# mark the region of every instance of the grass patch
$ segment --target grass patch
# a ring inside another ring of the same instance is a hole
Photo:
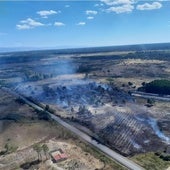
[[[79,140],[79,144],[77,140],[76,144],[77,142],[78,144],[83,150],[84,151],[92,155],[97,159],[101,160],[104,164],[105,165],[103,169],[104,170],[126,170],[128,169],[124,167],[118,163],[108,157],[103,153],[94,147],[88,144],[86,144],[83,140],[83,142]]]
[[[152,151],[151,153],[149,153],[137,155],[133,157],[132,156],[132,160],[139,164],[147,170],[163,170],[167,169],[170,165],[170,161],[165,161],[160,158],[158,157],[160,156],[156,156]]]

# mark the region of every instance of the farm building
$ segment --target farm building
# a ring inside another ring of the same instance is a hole
[[[52,158],[52,161],[55,163],[66,160],[68,157],[63,151],[62,149],[58,149],[56,150],[51,152],[50,154]]]

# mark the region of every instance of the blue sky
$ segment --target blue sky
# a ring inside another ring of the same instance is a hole
[[[118,0],[84,1],[78,0],[80,1],[6,1],[0,0],[0,47],[55,47],[59,48],[72,47],[105,46],[112,45],[137,44],[144,43],[149,43],[170,42],[170,0],[166,1],[160,0],[156,1]]]

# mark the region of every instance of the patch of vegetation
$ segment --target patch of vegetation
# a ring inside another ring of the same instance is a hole
[[[156,102],[155,101],[154,99],[147,99],[147,103],[152,105]]]
[[[154,105],[155,101],[154,99],[147,99],[147,103],[144,105],[148,107],[152,107]]]
[[[24,100],[20,97],[18,97],[15,101],[19,103],[20,104],[25,104],[25,100]]]
[[[110,82],[108,83],[113,83],[114,81],[114,79],[110,77],[109,77],[105,79],[107,80],[106,81]]]
[[[128,82],[128,85],[131,86],[134,84],[132,82]]]
[[[79,143],[77,142],[78,144],[83,150],[84,151],[92,155],[96,158],[103,162],[104,163],[104,167],[103,170],[124,170],[128,169],[124,167],[108,157],[97,149],[88,144],[87,144],[84,142],[79,141]]]
[[[156,152],[155,155],[158,156],[159,156],[159,158],[165,161],[170,161],[170,154],[165,151],[167,150],[162,151],[164,152]]]
[[[137,58],[141,59],[145,59],[154,60],[152,59],[163,60],[168,61],[170,58],[170,53],[169,53],[165,51],[138,51],[134,53],[127,53],[129,54],[125,55],[125,58],[132,58],[137,59]]]
[[[158,156],[152,152],[150,153],[149,153],[137,155],[132,158],[135,162],[139,164],[147,170],[162,170],[167,169],[170,165],[170,161],[166,161],[162,159]]]
[[[5,85],[5,80],[0,80],[0,85],[3,85],[1,86]]]
[[[12,153],[17,151],[18,147],[19,146],[16,146],[8,142],[8,143],[5,144],[4,149],[4,150],[0,152],[0,155],[4,155]]]
[[[46,157],[46,161],[49,155],[49,149],[47,145],[46,144],[42,144],[42,145],[38,143],[37,143],[33,145],[33,149],[36,153],[37,152],[39,162],[40,161],[42,161],[42,152]]]
[[[144,86],[139,88],[138,89],[138,90],[150,93],[154,93],[162,95],[170,95],[170,80],[155,80],[149,83],[144,84]]]
[[[22,164],[20,167],[23,169],[32,169],[32,168],[34,169],[36,165],[37,166],[41,162],[39,160],[35,160],[31,162],[27,162],[27,163]],[[33,167],[34,167],[34,168]]]
[[[49,115],[46,111],[41,111],[37,110],[38,115],[38,119],[41,120],[49,121],[51,119]]]
[[[49,105],[46,105],[44,109],[44,111],[46,111],[54,114],[55,112],[54,108],[53,110]]]
[[[91,70],[91,68],[87,66],[81,65],[80,65],[77,70],[76,72],[79,73],[89,73]]]
[[[0,120],[11,120],[16,122],[20,122],[25,119],[25,117],[16,113],[10,113],[5,116],[6,117],[0,118]]]
[[[9,143],[8,143],[5,145],[6,153],[11,153],[15,152],[18,148],[18,146],[13,145]]]
[[[35,81],[42,80],[50,78],[54,77],[53,76],[52,74],[44,74],[35,72],[28,70],[24,70],[25,75],[24,78],[25,81]]]

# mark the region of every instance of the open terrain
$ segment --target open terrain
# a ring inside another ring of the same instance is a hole
[[[155,100],[151,102],[146,98],[132,96],[131,93],[141,87],[143,83],[147,83],[157,79],[170,79],[170,53],[169,49],[163,50],[156,50],[136,51],[132,49],[126,51],[92,52],[70,52],[44,51],[9,53],[1,54],[1,67],[0,82],[2,86],[6,86],[15,91],[38,102],[49,106],[53,113],[59,116],[69,123],[80,129],[104,144],[116,151],[126,156],[133,157],[140,164],[147,169],[155,169],[152,165],[152,158],[146,166],[138,159],[149,152],[148,157],[157,152],[169,154],[169,149],[164,149],[169,147],[170,139],[170,133],[169,129],[170,119],[170,109],[168,101],[163,101]],[[169,164],[158,156],[154,158],[164,162],[161,167],[163,169],[167,168]],[[36,112],[32,109],[25,113],[31,119],[37,119],[31,113]],[[18,107],[14,107],[13,112],[9,117],[15,117],[15,109]],[[23,116],[21,107],[21,117]]]
[[[0,98],[1,109],[0,112],[1,116],[0,123],[0,169],[4,170],[5,169],[25,169],[24,167],[31,169],[78,169],[76,170],[82,169],[86,170],[88,169],[92,170],[97,169],[125,169],[96,150],[87,144],[82,141],[78,139],[78,137],[56,123],[51,121],[40,120],[37,112],[32,108],[26,104],[22,103],[17,97],[1,89],[0,90],[1,95]],[[58,149],[62,149],[69,158],[64,161],[57,163],[53,162],[50,155],[45,156],[41,150],[41,156],[42,162],[37,161],[38,157],[36,151],[33,149],[35,144],[41,145],[46,144],[49,150],[48,153]]]

